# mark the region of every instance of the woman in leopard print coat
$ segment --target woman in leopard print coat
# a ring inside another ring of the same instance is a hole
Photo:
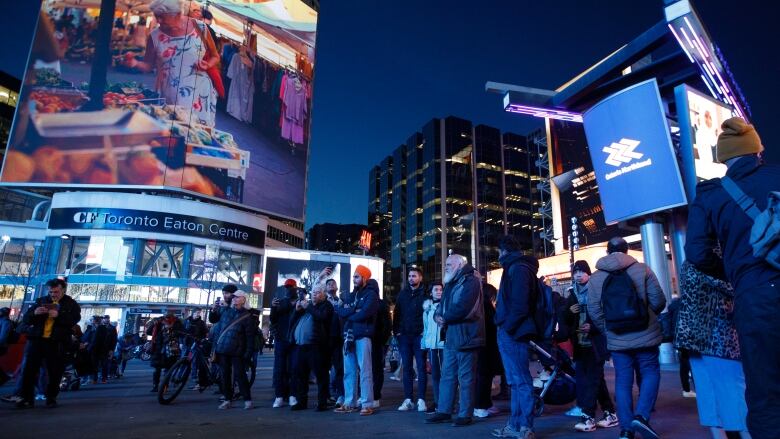
[[[740,360],[740,352],[736,329],[734,323],[734,291],[728,283],[705,274],[696,269],[686,261],[681,268],[681,288],[682,294],[675,338],[675,348],[684,349],[700,354],[735,360]]]
[[[745,400],[745,379],[740,358],[740,348],[734,321],[734,303],[733,290],[728,283],[708,276],[694,268],[692,264],[685,262],[681,269],[681,301],[675,337],[675,347],[691,351],[690,359],[700,420],[700,424],[711,429],[713,437],[721,438],[724,430],[736,432],[743,438],[750,438],[746,425],[747,407]]]

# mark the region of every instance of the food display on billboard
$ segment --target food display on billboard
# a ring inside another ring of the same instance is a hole
[[[682,171],[687,193],[691,200],[695,195],[695,186],[700,181],[722,177],[726,174],[727,166],[717,162],[715,149],[718,137],[722,131],[721,125],[727,119],[733,117],[733,111],[731,107],[723,103],[701,93],[686,85],[681,85],[675,88],[675,93],[680,129]]]
[[[44,2],[10,141],[0,177],[1,184],[31,187],[152,187],[219,199],[294,219],[303,219],[308,151],[317,12],[300,0],[278,0],[248,3],[231,0],[151,0],[132,3],[118,2],[111,33],[99,32],[99,0]],[[92,77],[102,70],[94,67],[103,62],[109,65],[104,77]],[[108,45],[108,58],[98,59],[101,45]],[[95,95],[95,84],[105,85]]]

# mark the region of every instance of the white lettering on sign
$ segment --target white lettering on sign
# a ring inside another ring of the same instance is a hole
[[[605,176],[606,180],[610,180],[619,176],[627,174],[641,168],[647,167],[652,165],[652,159],[648,159],[641,162],[637,162],[630,165],[625,166],[612,172],[606,174]]]

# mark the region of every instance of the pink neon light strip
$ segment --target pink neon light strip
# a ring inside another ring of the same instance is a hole
[[[685,46],[683,42],[679,37],[671,24],[668,24],[668,26],[675,38],[678,42],[680,46],[687,56],[692,63],[696,63],[686,47]]]
[[[718,94],[714,91],[707,80],[703,74],[700,74],[700,76],[702,80],[705,84],[709,90],[712,96],[716,99],[718,98]]]
[[[686,33],[684,28],[680,27],[680,30],[683,35],[690,46],[691,49],[694,49],[695,47],[691,40]]]
[[[709,57],[709,53],[704,49],[704,45],[700,41],[698,36],[691,24],[686,15],[684,19],[690,30],[696,42],[701,48],[702,53],[708,58]]]

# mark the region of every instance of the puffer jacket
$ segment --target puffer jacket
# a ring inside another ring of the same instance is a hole
[[[63,295],[58,304],[58,315],[55,319],[50,338],[60,342],[69,342],[72,335],[72,328],[81,320],[81,310],[79,305],[74,299],[67,295]],[[31,339],[38,338],[42,338],[46,322],[48,318],[48,314],[34,315],[35,309],[43,305],[53,303],[51,296],[47,295],[38,299],[28,308],[23,317],[23,323],[27,337]]]
[[[244,308],[236,309],[232,307],[223,311],[219,323],[219,331],[216,335],[216,353],[222,355],[238,357],[247,357],[254,353],[254,340],[257,330],[251,314],[248,310]],[[232,322],[242,318],[238,323],[231,326]]]
[[[478,348],[484,346],[486,337],[485,332],[484,311],[482,301],[483,297],[480,276],[470,264],[466,264],[452,280],[446,284],[440,304],[434,315],[442,317],[446,325],[445,346],[448,349],[462,350]]]
[[[690,262],[686,261],[681,268],[681,278],[680,287],[682,292],[675,336],[675,346],[679,349],[686,349],[700,354],[735,360],[740,360],[740,347],[734,320],[734,293],[730,285],[725,282],[707,275],[696,269]]]
[[[360,290],[344,295],[343,304],[350,305],[346,307],[342,306],[337,309],[337,313],[343,319],[343,327],[345,331],[351,329],[355,340],[368,337],[373,337],[375,330],[375,322],[380,303],[379,294],[379,287],[377,281],[373,279],[369,279],[365,287]]]
[[[432,299],[427,299],[423,304],[423,315],[424,329],[421,341],[421,349],[444,349],[444,341],[442,341],[440,335],[441,333],[440,328],[434,319],[435,313],[441,301],[435,301]]]
[[[597,271],[590,278],[588,285],[589,292],[588,301],[588,309],[589,317],[599,330],[607,335],[607,347],[609,351],[620,351],[660,346],[663,337],[662,332],[657,316],[666,307],[666,301],[664,293],[656,276],[648,266],[642,263],[638,263],[635,258],[623,253],[615,252],[599,259],[596,265]],[[602,302],[603,285],[610,272],[624,269],[628,266],[627,273],[632,280],[639,296],[648,306],[648,327],[641,331],[621,334],[617,334],[607,330]]]

